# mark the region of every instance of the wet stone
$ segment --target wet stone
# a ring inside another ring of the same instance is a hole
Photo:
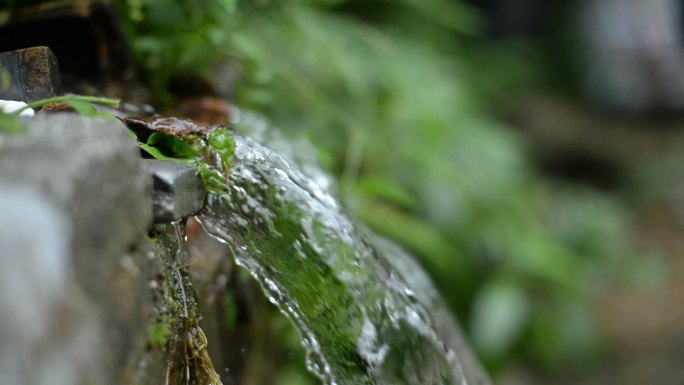
[[[172,222],[195,214],[201,210],[204,204],[204,189],[202,181],[194,165],[170,161],[147,160],[146,165],[152,176],[153,186],[153,210],[155,223],[161,223]]]
[[[172,117],[158,117],[146,119],[142,119],[133,117],[124,117],[123,120],[126,125],[138,135],[142,140],[146,140],[151,134],[156,132],[168,135],[184,137],[189,134],[197,133],[198,134],[207,133],[211,131],[210,126],[201,125],[189,120]]]

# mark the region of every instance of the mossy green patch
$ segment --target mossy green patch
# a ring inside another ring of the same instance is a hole
[[[160,319],[149,324],[147,328],[147,337],[149,346],[154,349],[163,348],[167,343],[172,334],[172,327],[173,327],[170,316],[165,314]]]

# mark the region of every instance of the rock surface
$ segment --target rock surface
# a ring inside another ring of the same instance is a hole
[[[147,229],[151,223],[150,181],[134,142],[118,122],[111,119],[90,119],[71,114],[56,114],[27,120],[26,134],[0,135],[0,203],[0,262],[3,266],[0,296],[0,335],[4,341],[0,348],[0,368],[13,367],[11,383],[21,384],[38,383],[90,383],[107,384],[124,383],[126,376],[133,376],[145,346],[145,326],[153,305],[147,282],[156,271],[148,255]],[[22,365],[13,365],[13,360],[22,360]]]
[[[179,162],[155,160],[149,160],[145,163],[152,176],[154,188],[153,199],[153,210],[155,223],[166,223],[179,220],[198,213],[204,205],[204,189],[202,180],[194,165]]]
[[[101,368],[97,352],[102,342],[100,338],[101,332],[92,306],[84,300],[82,291],[71,282],[71,264],[69,258],[69,240],[72,230],[66,214],[45,196],[32,187],[18,186],[0,179],[0,264],[0,336],[3,342],[0,352],[0,371],[3,375],[3,382],[14,384],[46,384],[65,385],[78,383],[79,378],[84,377],[99,381]],[[50,322],[56,318],[63,322]]]

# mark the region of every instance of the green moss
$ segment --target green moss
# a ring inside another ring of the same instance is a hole
[[[169,367],[169,384],[221,384],[220,379],[214,368],[207,351],[208,342],[204,333],[199,325],[200,317],[191,279],[186,269],[187,259],[184,243],[185,234],[183,225],[178,224],[155,226],[155,250],[163,265],[160,290],[156,303],[156,310],[159,315],[158,320],[149,325],[147,331],[149,344],[153,348],[163,348]]]
[[[148,343],[151,348],[156,349],[164,347],[167,343],[172,334],[172,325],[170,317],[168,315],[164,315],[161,319],[153,322],[148,326],[147,331],[147,335]]]
[[[223,161],[228,163],[230,166],[230,161],[234,153],[235,144],[230,134],[227,129],[220,127],[215,129],[208,135],[209,145],[217,151],[221,156]]]

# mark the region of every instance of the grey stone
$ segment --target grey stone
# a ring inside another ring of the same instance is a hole
[[[155,222],[160,223],[171,222],[195,214],[201,210],[204,204],[205,193],[202,181],[196,169],[193,165],[171,161],[149,160],[147,166],[153,178],[153,210]]]
[[[24,238],[43,245],[35,247],[53,250],[54,255],[39,259],[32,255],[37,254],[25,242],[13,247],[13,251],[2,250],[2,259],[30,258],[24,262],[29,267],[2,264],[6,274],[24,276],[22,269],[33,271],[25,276],[27,280],[44,280],[49,287],[41,291],[51,291],[56,297],[44,297],[52,304],[63,309],[60,316],[50,318],[50,335],[40,344],[47,350],[64,346],[77,352],[82,343],[98,352],[91,355],[84,349],[97,373],[96,377],[79,377],[79,381],[104,384],[125,383],[126,368],[135,364],[134,352],[144,349],[146,324],[152,304],[147,282],[155,274],[146,255],[150,245],[145,234],[152,221],[149,176],[134,141],[120,122],[112,119],[91,119],[72,114],[54,114],[26,120],[27,130],[25,134],[0,135],[0,177],[5,185],[37,191],[60,214],[52,221],[37,216],[30,225],[23,224]],[[34,271],[37,265],[49,265],[53,260],[65,265],[63,273],[57,268],[55,284],[51,284],[46,272]],[[8,244],[14,233],[12,219],[0,218],[0,244]],[[47,244],[48,239],[60,238],[67,247]],[[32,212],[27,208],[33,204],[18,202],[17,206]],[[25,286],[20,285],[4,292],[22,291]],[[56,361],[40,368],[47,370],[61,362]],[[0,349],[4,355],[5,347],[12,346],[2,343]],[[0,200],[7,193],[0,189]],[[84,335],[71,328],[83,329]],[[28,252],[20,253],[24,246]]]
[[[10,384],[43,384],[68,385],[78,383],[80,378],[99,379],[100,334],[95,308],[87,302],[79,288],[72,283],[69,241],[72,231],[66,214],[34,187],[17,185],[0,179],[0,296],[0,339],[4,342],[0,346],[0,371],[3,375],[3,382]],[[55,323],[55,319],[63,320],[59,325]]]

